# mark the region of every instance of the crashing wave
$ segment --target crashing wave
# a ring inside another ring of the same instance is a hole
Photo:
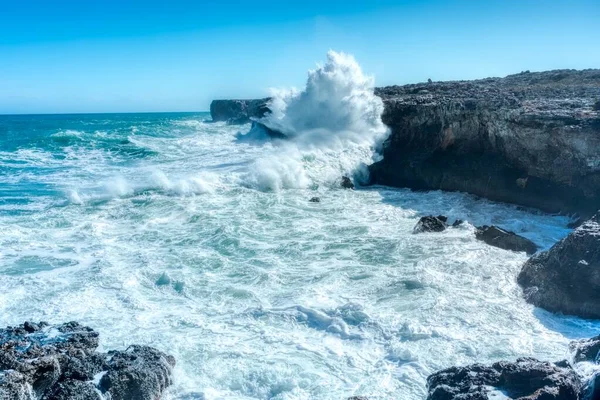
[[[374,78],[364,74],[354,57],[348,54],[328,51],[327,62],[310,71],[305,89],[300,92],[294,89],[274,91],[269,106],[272,112],[255,122],[288,138],[285,142],[279,141],[268,160],[258,160],[250,173],[252,182],[261,189],[274,190],[285,188],[306,188],[318,183],[333,183],[343,174],[353,175],[360,181],[365,181],[365,168],[360,168],[377,160],[377,149],[390,132],[380,119],[384,109],[382,100],[374,94]]]

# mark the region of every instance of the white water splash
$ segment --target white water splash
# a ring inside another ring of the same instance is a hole
[[[364,166],[373,162],[379,146],[390,132],[380,119],[384,109],[382,100],[374,94],[374,79],[364,74],[356,60],[351,55],[329,51],[327,55],[327,63],[310,72],[305,89],[300,92],[294,89],[274,91],[270,105],[272,112],[258,121],[269,128],[284,134],[289,140],[278,143],[268,161],[259,160],[251,172],[251,181],[257,184],[260,189],[277,190],[284,188],[304,188],[321,183],[332,184],[343,175],[353,175],[359,180],[366,179]]]

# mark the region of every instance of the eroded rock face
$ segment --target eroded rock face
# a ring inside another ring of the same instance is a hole
[[[483,241],[489,245],[512,251],[521,252],[525,252],[528,254],[534,254],[537,250],[537,245],[530,240],[514,233],[514,232],[504,230],[495,226],[481,226],[483,227],[478,227],[475,233],[477,239]]]
[[[101,395],[110,395],[111,400],[156,400],[171,383],[171,369],[176,364],[173,358],[153,348],[142,346],[133,346],[122,352],[117,351],[106,354],[96,352],[98,344],[98,334],[90,328],[74,322],[53,326],[43,323],[35,324],[27,322],[20,326],[0,329],[0,399],[37,400],[101,400]],[[93,383],[99,379],[98,387]]]
[[[211,116],[213,121],[225,121],[230,124],[243,124],[248,123],[252,120],[249,118],[261,118],[269,111],[268,104],[269,98],[263,98],[265,99],[245,100],[212,100],[210,107]]]
[[[565,363],[556,363],[543,362],[529,358],[522,358],[514,362],[497,362],[490,366],[476,364],[465,367],[454,367],[437,372],[428,378],[428,400],[493,400],[494,391],[499,391],[511,398],[523,400],[578,400],[582,387],[579,376]]]
[[[523,73],[502,78],[491,78],[473,81],[439,82],[379,88],[375,91],[384,101],[385,109],[382,120],[392,131],[384,149],[383,160],[370,167],[372,183],[417,189],[463,191],[494,200],[536,207],[546,211],[581,212],[588,215],[594,212],[600,203],[600,112],[594,104],[600,96],[600,70],[559,70],[539,73]]]
[[[586,318],[600,318],[600,212],[571,233],[571,234],[547,251],[534,256],[525,263],[518,277],[518,283],[523,287],[526,300],[549,311],[575,315]]]

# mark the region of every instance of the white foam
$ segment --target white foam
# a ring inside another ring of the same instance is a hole
[[[276,143],[270,157],[257,161],[251,171],[249,179],[262,189],[277,190],[284,188],[304,188],[321,183],[332,184],[343,175],[355,175],[359,180],[366,181],[365,165],[373,162],[379,146],[389,133],[381,119],[383,104],[380,98],[374,95],[374,78],[364,75],[355,59],[350,55],[330,51],[327,55],[327,63],[310,72],[305,89],[301,92],[294,89],[273,91],[270,106],[272,113],[259,120],[262,124],[287,136],[288,141]]]

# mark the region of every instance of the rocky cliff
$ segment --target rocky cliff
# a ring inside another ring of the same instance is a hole
[[[392,132],[385,146],[383,160],[370,167],[373,183],[417,189],[436,189],[467,192],[494,200],[536,207],[546,211],[580,212],[589,214],[595,211],[600,203],[600,113],[596,106],[600,96],[600,70],[559,70],[537,73],[526,72],[504,78],[492,78],[474,81],[440,82],[388,87],[376,89],[376,93],[384,100],[385,108],[382,121],[391,128]]]
[[[384,148],[383,160],[370,167],[372,183],[423,190],[463,191],[493,200],[534,207],[551,212],[577,212],[590,215],[600,206],[600,70],[558,70],[536,73],[525,72],[501,78],[491,78],[472,81],[434,82],[378,88],[374,92],[384,100],[383,122],[392,129]],[[213,120],[244,123],[267,112],[267,99],[254,100],[219,100],[210,104]]]
[[[270,98],[263,98],[265,99],[249,100],[212,100],[210,107],[211,116],[213,121],[224,121],[233,124],[242,124],[250,122],[250,118],[254,117],[258,118],[263,116],[268,110],[267,103]]]

